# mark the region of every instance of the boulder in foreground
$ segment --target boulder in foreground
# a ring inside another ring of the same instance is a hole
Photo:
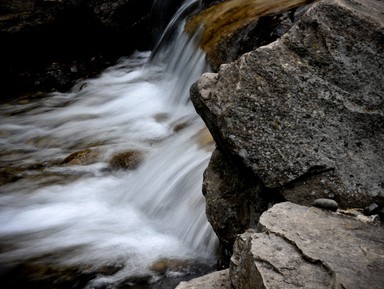
[[[351,217],[312,207],[306,207],[286,202],[276,205],[261,216],[259,224],[260,233],[250,230],[240,236],[235,243],[233,256],[231,260],[230,277],[235,288],[265,288],[311,288],[316,289],[325,288],[382,289],[384,282],[384,226],[372,223],[366,223]]]

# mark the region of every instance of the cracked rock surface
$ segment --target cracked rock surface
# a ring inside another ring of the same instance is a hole
[[[259,178],[265,187],[279,190],[287,201],[308,205],[318,198],[331,198],[336,200],[342,208],[351,207],[364,207],[375,201],[380,207],[384,205],[384,120],[384,2],[375,0],[324,0],[313,5],[291,29],[288,33],[275,42],[243,55],[239,60],[229,64],[222,65],[218,73],[206,73],[191,89],[191,97],[197,111],[206,123],[220,150],[227,156],[246,168]]]
[[[234,287],[243,289],[250,288],[254,289],[283,288],[301,288],[314,289],[325,288],[382,289],[384,282],[384,229],[381,225],[366,223],[351,217],[312,207],[306,207],[287,202],[275,205],[261,216],[259,223],[259,233],[252,229],[239,236],[235,244],[230,269],[230,278]]]

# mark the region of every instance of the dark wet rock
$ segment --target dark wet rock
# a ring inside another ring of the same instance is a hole
[[[150,269],[155,272],[159,274],[163,275],[169,270],[175,271],[182,270],[182,268],[186,268],[188,266],[188,262],[187,261],[172,259],[160,259],[153,263]]]
[[[76,253],[77,248],[69,248],[52,253],[39,256],[33,259],[8,262],[3,259],[0,268],[0,278],[1,288],[9,289],[20,288],[40,289],[44,288],[57,289],[66,289],[71,288],[75,289],[108,288],[125,289],[129,288],[146,289],[155,289],[174,288],[182,281],[198,277],[213,271],[212,264],[199,261],[173,260],[161,260],[155,263],[152,269],[158,269],[162,272],[153,271],[153,273],[143,272],[143,274],[122,276],[116,280],[112,279],[104,278],[119,273],[125,267],[124,263],[118,262],[91,264],[62,264],[56,261],[59,259],[64,260]],[[12,240],[9,240],[9,246],[12,246]],[[3,244],[1,244],[0,251],[2,248]]]
[[[145,286],[138,288],[145,289],[154,289],[175,288],[179,283],[183,281],[187,281],[201,276],[209,273],[213,271],[213,264],[210,262],[199,260],[166,259],[160,259],[153,263],[151,267],[151,271],[155,274],[155,280],[159,280],[155,283],[153,281]]]
[[[368,216],[373,215],[379,212],[380,208],[379,207],[376,203],[372,203],[372,204],[365,208],[363,212],[364,214]]]
[[[216,149],[213,153],[208,167],[204,173],[203,193],[206,200],[206,213],[208,219],[220,240],[224,250],[231,252],[233,243],[238,234],[243,232],[250,227],[255,227],[258,221],[259,216],[266,210],[268,205],[266,200],[261,197],[262,187],[259,180],[255,177],[246,177],[247,172],[243,171],[233,164],[227,161],[223,156],[221,152]]]
[[[116,265],[108,265],[98,267],[94,265],[64,265],[56,264],[44,261],[32,260],[11,266],[7,264],[1,264],[3,265],[0,271],[0,280],[2,288],[10,289],[13,288],[28,288],[35,289],[46,288],[65,289],[69,288],[78,289],[83,289],[93,279],[100,275],[108,276],[113,274],[120,270],[123,267]]]
[[[233,256],[231,260],[230,275],[231,281],[235,288],[361,288],[381,288],[384,283],[384,277],[382,273],[384,269],[384,228],[375,224],[365,223],[351,217],[338,214],[312,207],[306,207],[286,202],[274,206],[260,217],[259,232],[250,230],[239,236],[235,244]]]
[[[165,275],[171,272],[177,272],[181,275],[201,271],[208,271],[212,270],[210,264],[205,264],[196,260],[169,259],[159,259],[151,265],[150,269],[154,272],[161,275]]]
[[[155,23],[159,34],[175,9],[180,5],[179,1],[127,0],[110,0],[106,1],[98,0],[93,1],[77,0],[66,1],[58,0],[43,1],[39,0],[5,0],[0,2],[0,41],[2,45],[0,76],[3,82],[0,100],[30,92],[39,91],[49,92],[53,90],[66,91],[72,87],[78,79],[93,77],[97,75],[106,67],[114,63],[122,56],[130,55],[134,50],[147,50],[151,48],[154,42],[152,34],[151,25]],[[156,7],[152,7],[153,2],[162,2],[169,13],[163,13],[165,19],[159,20],[159,12]]]
[[[169,119],[170,115],[169,117],[169,114],[165,113],[158,113],[153,116],[153,117],[156,121],[161,123],[164,122]]]
[[[119,169],[126,169],[124,170],[134,169],[138,166],[143,159],[144,155],[141,151],[133,150],[128,150],[130,151],[121,152],[114,155],[109,161],[109,168],[114,170]]]
[[[161,0],[163,1],[154,0],[152,6],[151,11],[151,15],[150,20],[152,32],[152,45],[156,44],[159,39],[162,35],[162,33],[167,25],[168,25],[169,21],[176,12],[177,10],[184,1],[180,0]]]
[[[201,0],[202,6],[203,9],[219,3],[222,2],[227,1],[225,0]]]
[[[208,7],[190,18],[186,26],[186,31],[191,33],[200,28],[203,24],[203,29],[201,39],[201,46],[207,54],[207,58],[214,71],[218,70],[221,64],[230,62],[236,60],[243,54],[263,45],[273,42],[287,32],[309,6],[305,4],[314,1],[298,0],[281,1],[277,0],[267,1],[243,0],[228,0],[226,1],[209,1]]]
[[[172,128],[173,132],[177,133],[187,128],[191,125],[191,121],[188,119],[180,119],[170,124]]]
[[[332,211],[337,211],[338,207],[338,206],[337,202],[331,199],[328,199],[323,198],[319,199],[316,199],[313,203],[312,205],[316,207]]]
[[[225,156],[255,177],[259,178],[265,187],[280,194],[287,200],[301,204],[310,205],[317,198],[333,198],[342,208],[353,207],[365,207],[375,202],[381,207],[384,203],[384,151],[382,147],[384,140],[384,109],[383,105],[384,85],[384,52],[383,47],[384,5],[382,1],[342,0],[316,2],[281,39],[244,55],[236,62],[222,66],[217,74],[205,74],[191,89],[191,97],[196,109],[205,121],[219,148]]]
[[[378,210],[377,214],[378,214],[382,222],[383,221],[384,223],[384,208],[383,208],[379,210]]]
[[[14,182],[22,178],[21,173],[20,175],[20,170],[12,167],[3,167],[1,168],[0,169],[0,186],[4,185],[5,184]]]

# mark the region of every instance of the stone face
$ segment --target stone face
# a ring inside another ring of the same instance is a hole
[[[307,262],[297,248],[279,236],[272,234],[257,234],[250,231],[243,234],[237,241],[235,249],[235,255],[232,256],[231,279],[236,289],[255,288],[285,288],[289,289],[294,288],[305,288],[322,289],[331,288],[333,275],[326,266],[322,266],[311,262]]]
[[[231,260],[230,277],[235,288],[344,288],[382,288],[384,281],[384,277],[382,273],[384,269],[384,229],[381,225],[364,223],[354,218],[312,207],[310,208],[286,202],[277,204],[261,216],[259,224],[260,234],[251,229],[239,237],[235,244],[233,256]]]
[[[331,198],[336,200],[341,207],[364,207],[375,201],[381,207],[384,203],[384,151],[382,147],[384,140],[384,48],[383,44],[384,2],[373,0],[326,0],[314,4],[291,29],[287,34],[277,41],[244,55],[236,62],[222,66],[217,74],[205,74],[191,89],[191,96],[196,109],[206,123],[219,147],[225,154],[245,167],[262,181],[266,188],[278,190],[287,200],[310,205],[316,198]]]
[[[187,282],[182,282],[175,288],[178,289],[231,289],[232,287],[229,280],[229,274],[228,270],[229,269],[216,272],[194,279],[191,280]]]
[[[204,174],[203,193],[206,199],[206,211],[207,217],[225,249],[231,251],[233,243],[238,234],[242,233],[248,228],[256,226],[259,217],[268,207],[267,201],[261,198],[260,193],[262,189],[257,178],[248,178],[244,177],[244,173],[235,166],[227,161],[220,152],[216,149],[213,153],[208,167]]]

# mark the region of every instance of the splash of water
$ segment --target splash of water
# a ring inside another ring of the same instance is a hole
[[[201,192],[202,174],[207,164],[213,145],[206,145],[202,138],[205,128],[188,99],[189,86],[207,69],[203,52],[195,44],[196,40],[183,34],[179,27],[177,38],[168,46],[167,55],[159,53],[146,65],[150,53],[138,53],[108,69],[98,78],[81,82],[69,93],[56,93],[47,98],[25,104],[0,105],[0,161],[2,167],[19,168],[21,180],[1,186],[0,203],[0,242],[2,249],[0,256],[4,263],[16,260],[20,261],[46,254],[65,252],[64,256],[57,257],[57,262],[73,264],[79,263],[98,264],[120,262],[125,268],[112,278],[118,279],[147,271],[154,261],[164,258],[210,258],[218,241],[205,217],[205,204]],[[139,150],[144,156],[144,160],[134,171],[109,171],[107,162],[115,153],[128,150]],[[98,161],[88,165],[64,165],[59,162],[72,152],[87,148],[98,152]],[[188,7],[198,1],[187,1]]]

